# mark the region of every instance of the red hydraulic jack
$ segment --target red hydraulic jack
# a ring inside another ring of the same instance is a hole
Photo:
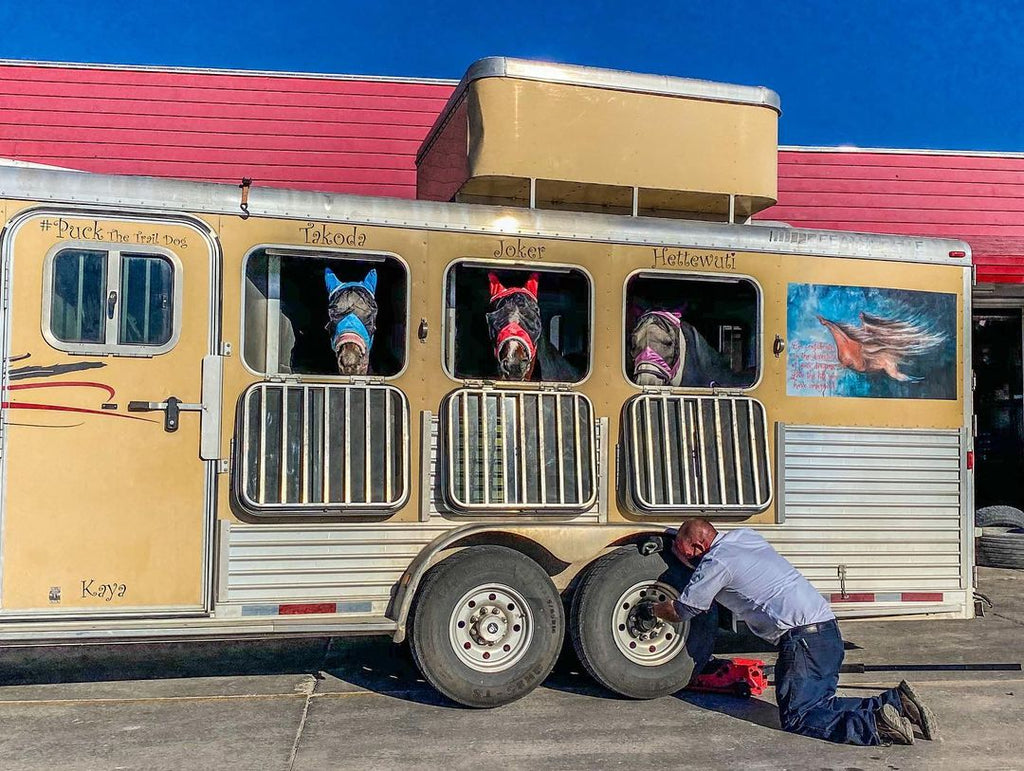
[[[694,677],[686,689],[691,691],[730,694],[745,698],[762,693],[768,685],[764,661],[753,659],[735,658],[737,659],[713,659],[698,676]]]

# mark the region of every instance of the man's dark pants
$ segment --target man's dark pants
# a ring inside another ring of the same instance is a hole
[[[860,745],[877,745],[881,743],[874,714],[884,704],[892,704],[902,715],[902,706],[896,689],[889,689],[876,696],[864,699],[837,697],[838,675],[844,656],[843,644],[837,622],[829,621],[806,628],[797,628],[786,633],[779,642],[779,654],[775,669],[776,698],[783,729],[789,732],[833,742]],[[699,671],[711,656],[717,626],[715,614],[708,612],[692,618],[686,646],[696,663],[695,673]]]
[[[845,698],[835,696],[840,666],[844,657],[843,643],[836,621],[829,621],[806,628],[799,627],[786,633],[779,643],[779,653],[775,670],[776,696],[782,726],[786,731],[833,742],[860,745],[876,745],[881,743],[876,724],[875,714],[883,704],[891,704],[902,714],[901,701],[895,688],[869,698]]]

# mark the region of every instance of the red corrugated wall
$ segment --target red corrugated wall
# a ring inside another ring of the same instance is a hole
[[[131,174],[236,183],[248,176],[258,185],[412,198],[415,194],[415,152],[453,89],[448,83],[404,82],[290,75],[0,64],[0,157],[104,173]]]
[[[453,89],[450,83],[276,74],[0,63],[0,157],[105,173],[136,174],[235,183],[248,176],[258,185],[410,198],[415,196],[415,152]],[[779,204],[759,216],[803,226],[904,234],[953,236],[971,242],[980,281],[1024,282],[1024,156],[792,148],[779,152]]]
[[[760,215],[758,219],[777,219],[799,226],[883,233],[956,237],[971,244],[980,281],[1024,283],[1024,156],[971,153],[949,153],[849,150],[817,150],[798,148],[779,151],[779,204]]]

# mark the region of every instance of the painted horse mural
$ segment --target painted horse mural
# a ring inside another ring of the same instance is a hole
[[[331,346],[336,356],[339,373],[343,375],[366,375],[369,371],[369,356],[375,334],[378,309],[375,294],[377,283],[376,269],[371,269],[362,281],[341,282],[330,268],[325,268],[324,276],[328,294],[328,314],[330,319],[327,328],[331,336]]]
[[[676,311],[648,310],[640,315],[631,333],[631,352],[633,363],[633,381],[640,385],[663,386],[724,387],[745,385],[742,376],[732,371],[723,358],[692,325],[682,320],[682,314]]]
[[[944,343],[947,337],[944,333],[932,331],[927,325],[908,320],[884,319],[861,312],[859,316],[860,325],[856,326],[833,321],[818,315],[817,319],[831,334],[835,342],[838,361],[845,367],[853,371],[865,374],[879,372],[898,382],[920,382],[923,378],[910,375],[900,369],[911,359],[927,355]]]

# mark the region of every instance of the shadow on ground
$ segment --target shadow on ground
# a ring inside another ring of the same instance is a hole
[[[285,640],[197,641],[166,643],[143,643],[0,649],[0,685],[16,685],[204,677],[314,673],[318,671],[328,649],[329,638],[302,638]]]

